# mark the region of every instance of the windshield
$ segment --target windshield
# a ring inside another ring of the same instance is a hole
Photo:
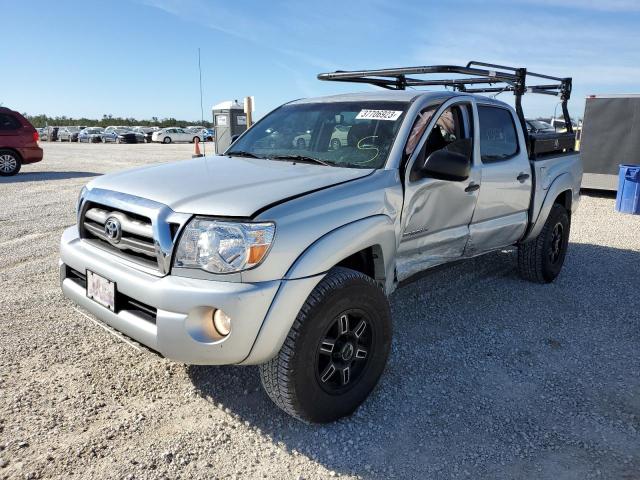
[[[285,105],[270,114],[256,124],[225,153],[228,155],[241,154],[264,158],[274,158],[283,157],[318,160],[333,166],[356,168],[382,168],[385,164],[408,105],[406,102],[326,102],[303,104]]]

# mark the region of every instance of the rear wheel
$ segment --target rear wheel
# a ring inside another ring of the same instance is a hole
[[[391,320],[387,298],[378,284],[371,278],[359,272],[340,267],[332,269],[310,294],[298,315],[278,355],[260,367],[263,386],[274,403],[291,415],[304,421],[321,423],[333,421],[350,414],[366,399],[377,383],[385,367],[391,343]]]
[[[525,279],[539,283],[550,283],[558,276],[562,268],[567,251],[570,229],[570,218],[567,210],[563,205],[554,204],[542,230],[536,238],[528,242],[518,245],[518,266],[519,274]]]
[[[172,141],[170,137],[166,136],[168,137],[164,137],[163,142],[164,144],[168,144]]]
[[[22,162],[21,157],[16,153],[10,150],[0,150],[0,176],[11,176],[17,174],[20,170]]]

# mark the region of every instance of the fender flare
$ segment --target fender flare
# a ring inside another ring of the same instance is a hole
[[[385,281],[385,291],[389,281],[393,282],[393,277],[396,243],[396,235],[393,222],[387,215],[378,214],[341,226],[322,236],[307,248],[296,260],[285,275],[284,279],[299,279],[325,273],[341,261],[353,254],[370,247],[379,246],[381,251],[384,268],[384,276],[378,275],[377,280]]]
[[[270,306],[249,354],[240,364],[261,364],[273,358],[281,348],[302,306],[315,287],[324,277],[327,271],[344,259],[361,250],[376,245],[381,246],[385,271],[385,290],[390,284],[393,289],[396,236],[393,222],[388,216],[379,214],[344,225],[325,234],[308,247],[295,261],[283,279],[274,299]]]
[[[567,191],[570,191],[572,195],[572,203],[573,201],[573,185],[572,176],[568,173],[564,173],[560,175],[553,181],[548,189],[538,214],[531,228],[525,237],[521,242],[526,242],[532,240],[539,235],[548,217],[556,198],[561,194]]]

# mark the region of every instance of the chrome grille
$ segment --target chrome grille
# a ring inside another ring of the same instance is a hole
[[[148,268],[158,269],[157,256],[154,240],[152,223],[150,219],[119,210],[114,210],[101,206],[91,206],[85,211],[82,223],[84,231],[84,238],[101,247],[109,250]],[[110,238],[105,229],[106,220],[116,218],[120,225],[121,233],[116,241]]]
[[[100,208],[95,207],[87,210],[85,214],[84,223],[84,228],[94,236],[104,241],[121,250],[130,250],[134,252],[148,256],[155,259],[156,255],[153,239],[153,231],[150,219],[146,222],[142,220],[135,219],[120,211],[110,211]],[[105,224],[108,218],[116,218],[120,223],[122,231],[122,235],[117,242],[112,242],[105,231]]]
[[[162,276],[169,273],[175,241],[181,229],[191,217],[191,215],[172,211],[168,206],[146,199],[122,193],[92,188],[81,201],[78,221],[80,237],[87,242],[113,254],[151,274]],[[118,235],[113,235],[115,229]],[[110,228],[117,224],[117,228]]]

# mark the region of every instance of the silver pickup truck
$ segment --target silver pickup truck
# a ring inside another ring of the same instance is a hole
[[[66,230],[61,238],[60,275],[63,294],[105,323],[168,358],[190,364],[259,365],[263,384],[272,401],[291,415],[308,422],[329,422],[351,413],[365,400],[382,375],[390,349],[392,329],[388,297],[400,283],[431,267],[514,245],[518,246],[517,268],[524,278],[541,283],[552,282],[560,272],[567,250],[571,217],[578,204],[582,171],[579,156],[571,152],[532,160],[522,116],[505,103],[461,90],[432,92],[401,89],[406,74],[393,70],[328,74],[324,79],[362,79],[383,87],[381,79],[399,88],[292,101],[269,113],[238,138],[223,155],[143,167],[95,178],[81,190],[77,205],[77,225]]]

